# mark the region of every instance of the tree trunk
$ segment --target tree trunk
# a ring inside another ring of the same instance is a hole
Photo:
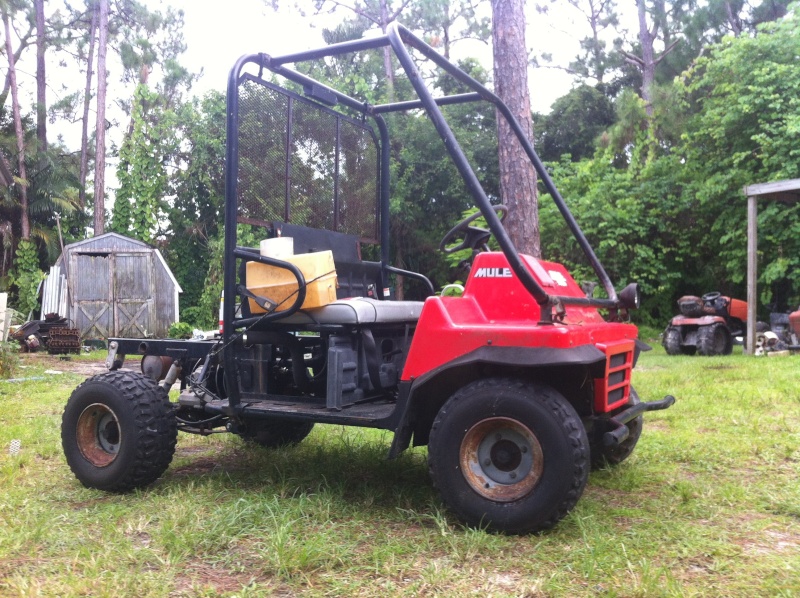
[[[725,2],[726,15],[728,23],[735,37],[739,37],[742,32],[742,23],[738,13],[732,6],[730,0]]]
[[[80,166],[79,203],[81,211],[85,208],[86,194],[86,182],[88,166],[88,131],[89,113],[92,87],[93,67],[95,40],[98,18],[98,7],[93,5],[89,35],[89,46],[87,60],[87,64],[86,81],[84,93],[81,143]]]
[[[651,32],[648,28],[646,18],[646,11],[645,0],[637,0],[638,17],[639,25],[639,38],[642,54],[641,58],[642,82],[641,92],[645,105],[646,113],[648,117],[652,118],[653,114],[653,88],[655,80],[655,68],[656,64],[653,44],[656,37],[655,31]]]
[[[47,149],[47,125],[46,79],[45,60],[45,46],[46,42],[44,8],[44,0],[35,0],[36,39],[37,53],[37,68],[36,72],[37,90],[37,104],[36,108],[37,118],[37,130],[38,152],[45,152]]]
[[[98,46],[98,66],[96,148],[94,194],[94,237],[104,233],[104,187],[105,153],[105,138],[106,120],[105,116],[107,75],[106,70],[106,63],[108,28],[108,17],[109,9],[108,0],[99,0],[99,16],[98,27],[99,31]]]
[[[523,9],[523,0],[492,0],[493,57],[494,67],[495,92],[507,105],[532,144],[533,134],[527,71],[528,62],[525,41],[525,19]],[[506,227],[512,241],[520,252],[541,258],[538,216],[538,203],[535,170],[505,119],[498,113],[498,136],[501,195],[509,210]]]
[[[20,44],[13,56],[15,64],[18,62],[23,52],[31,43],[31,39],[33,32],[33,27],[32,24],[24,35],[20,35]],[[5,76],[2,91],[0,91],[0,108],[4,107],[9,93],[11,83],[10,80],[10,73],[7,72]]]
[[[20,193],[21,215],[21,238],[27,241],[30,237],[30,226],[28,214],[27,183],[27,175],[25,165],[24,131],[23,132],[19,103],[15,64],[15,59],[11,42],[11,35],[8,11],[4,8],[2,12],[2,17],[4,28],[6,52],[8,58],[10,87],[12,99],[13,116],[17,143],[19,174],[19,180],[17,184]]]
[[[394,72],[391,59],[392,55],[392,51],[390,47],[386,46],[383,50],[384,69],[387,79],[387,101],[390,103],[394,101],[394,87],[395,81]],[[383,33],[386,34],[388,26],[392,20],[389,15],[387,0],[380,0],[380,25]]]

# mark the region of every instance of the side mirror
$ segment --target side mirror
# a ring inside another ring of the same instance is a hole
[[[637,283],[631,283],[624,288],[619,294],[619,301],[622,306],[628,309],[639,309],[641,297]]]

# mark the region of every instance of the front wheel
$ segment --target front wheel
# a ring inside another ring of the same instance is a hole
[[[177,422],[166,392],[152,380],[142,375],[128,372],[115,371],[98,375],[85,381],[74,390],[63,412],[61,433],[63,450],[68,464],[75,475],[84,486],[113,492],[123,492],[146,486],[156,480],[168,467],[173,457],[177,436]]]
[[[683,342],[681,330],[677,327],[669,326],[663,335],[662,344],[665,350],[668,355],[694,355],[696,351],[696,347],[689,345],[683,345],[682,342]]]
[[[444,501],[456,515],[468,524],[506,533],[520,534],[551,528],[572,509],[583,492],[589,473],[589,445],[585,430],[578,415],[566,399],[551,387],[504,378],[493,378],[472,383],[455,393],[444,405],[434,421],[429,440],[429,468],[433,481]]]

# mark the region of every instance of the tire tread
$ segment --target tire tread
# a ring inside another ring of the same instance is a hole
[[[570,488],[556,507],[546,519],[512,529],[499,529],[506,533],[521,534],[546,530],[552,528],[574,508],[582,494],[587,483],[590,464],[590,451],[585,429],[578,415],[568,402],[559,394],[549,387],[513,378],[489,378],[474,382],[462,388],[446,401],[434,420],[430,434],[429,447],[435,445],[450,413],[468,394],[485,389],[517,391],[533,395],[553,413],[567,436],[572,452],[572,466]],[[434,486],[451,509],[461,518],[469,522],[470,516],[460,511],[459,505],[453,504],[445,498],[446,494],[437,483],[436,463],[429,456],[429,473]]]
[[[135,373],[122,371],[111,371],[87,379],[73,391],[62,416],[62,445],[71,470],[85,486],[113,492],[123,493],[149,485],[162,475],[172,461],[177,440],[177,421],[173,414],[174,409],[165,390],[149,378]],[[131,462],[121,476],[105,483],[87,478],[70,456],[78,447],[68,446],[66,429],[70,425],[71,411],[80,399],[82,389],[98,383],[112,386],[131,406],[133,416],[135,453]]]

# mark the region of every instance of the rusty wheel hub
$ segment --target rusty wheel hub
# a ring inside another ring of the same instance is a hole
[[[491,500],[501,502],[509,502],[521,499],[530,493],[541,478],[543,470],[543,458],[541,445],[528,427],[511,418],[494,417],[482,420],[473,426],[465,435],[460,448],[460,463],[463,474],[470,485],[479,495]]]
[[[118,453],[121,439],[121,433],[118,420],[114,412],[104,404],[91,404],[81,414],[77,423],[77,441],[78,447],[83,456],[93,465],[97,467],[103,467],[109,465],[115,460]]]

